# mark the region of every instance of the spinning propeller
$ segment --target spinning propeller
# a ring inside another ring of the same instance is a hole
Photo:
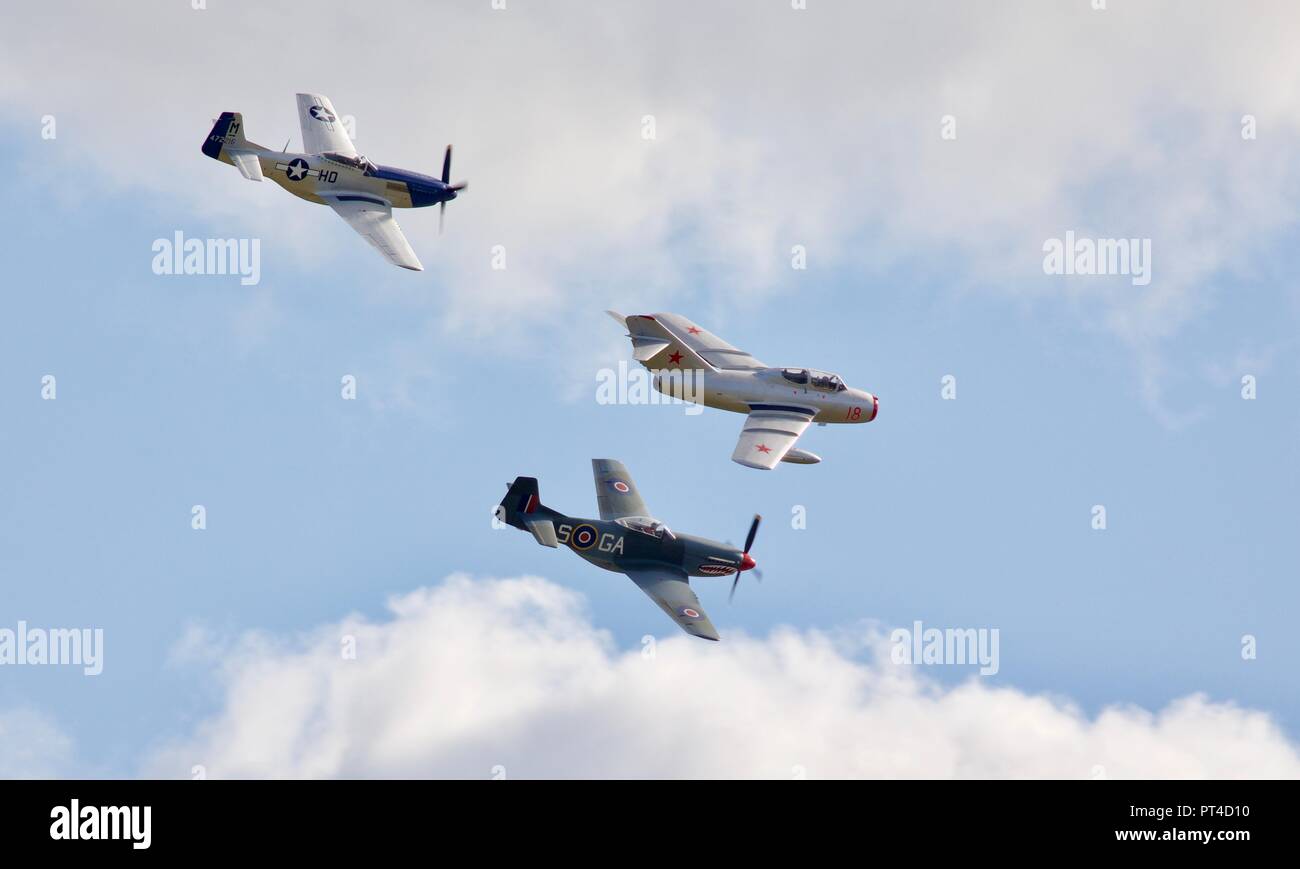
[[[742,571],[753,569],[757,564],[750,554],[761,520],[761,515],[756,514],[753,520],[747,536],[742,554],[741,566],[737,569],[729,595],[729,603],[733,600]],[[754,577],[761,580],[761,575],[756,572]]]
[[[450,177],[452,153],[452,145],[449,144],[446,149],[443,164],[441,179],[444,184],[453,192],[457,192],[467,188],[467,182],[463,181],[452,184],[450,181]],[[442,234],[444,225],[445,215],[446,200],[440,202],[439,223],[439,233]]]

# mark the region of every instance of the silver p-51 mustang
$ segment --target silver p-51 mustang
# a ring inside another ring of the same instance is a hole
[[[245,139],[242,115],[237,112],[222,112],[201,148],[204,155],[234,166],[249,180],[262,181],[266,176],[296,196],[315,203],[329,205],[389,261],[403,268],[420,271],[422,266],[392,215],[392,209],[440,205],[440,232],[446,204],[467,187],[466,182],[451,183],[450,178],[452,147],[446,146],[441,179],[375,164],[358,153],[327,96],[299,93],[297,99],[305,153],[276,152]]]
[[[822,461],[817,455],[793,446],[810,424],[869,423],[878,415],[879,399],[874,394],[847,386],[838,375],[805,368],[773,368],[715,336],[679,314],[667,313],[628,316],[609,310],[609,315],[627,328],[635,359],[654,372],[653,387],[664,394],[712,407],[748,415],[732,460],[747,467],[770,470],[780,462],[814,464]],[[691,390],[685,377],[671,376],[678,372],[699,372],[700,389]]]

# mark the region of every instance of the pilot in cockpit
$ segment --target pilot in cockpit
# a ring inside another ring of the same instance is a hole
[[[663,523],[653,518],[640,516],[618,518],[616,522],[626,528],[647,535],[656,539],[662,539],[666,536],[669,540],[676,539],[669,528]]]
[[[847,387],[843,383],[837,375],[818,371],[811,371],[811,385],[815,388],[830,392],[845,391]]]
[[[332,161],[343,164],[362,171],[365,175],[371,175],[376,170],[376,166],[366,158],[360,155],[354,156],[345,155],[335,152],[329,152],[322,155],[326,158]]]

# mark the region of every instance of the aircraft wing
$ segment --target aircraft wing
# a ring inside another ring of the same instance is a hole
[[[392,215],[390,206],[381,200],[346,194],[325,199],[334,210],[387,259],[394,264],[410,270],[423,271],[422,266]]]
[[[799,437],[811,423],[815,415],[812,410],[782,405],[754,405],[746,420],[733,456],[732,460],[747,467],[770,470],[774,468],[794,445]]]
[[[604,520],[612,520],[630,516],[651,516],[625,466],[620,461],[609,459],[593,459],[592,464],[600,517]]]
[[[697,596],[691,588],[685,574],[667,567],[649,567],[638,569],[630,569],[625,572],[654,602],[688,634],[705,639],[716,641],[720,639],[719,635],[701,606]]]
[[[298,93],[297,97],[304,150],[307,154],[316,154],[334,152],[353,157],[358,156],[354,146],[343,126],[328,97],[318,94],[308,94]]]

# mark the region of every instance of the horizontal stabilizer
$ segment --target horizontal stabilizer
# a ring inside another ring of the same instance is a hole
[[[644,363],[651,359],[664,349],[670,346],[670,342],[655,337],[641,336],[632,336],[633,354],[636,361]]]
[[[631,323],[631,319],[616,311],[606,310],[607,315],[629,330],[629,336],[632,340],[634,359],[644,364],[672,344],[669,336],[658,334],[644,334],[634,329]]]
[[[226,148],[225,153],[236,167],[246,179],[261,182],[264,178],[257,154],[251,151],[230,149]]]
[[[559,548],[554,523],[548,519],[537,518],[539,519],[523,519],[524,525],[529,530],[540,545],[555,548]]]

